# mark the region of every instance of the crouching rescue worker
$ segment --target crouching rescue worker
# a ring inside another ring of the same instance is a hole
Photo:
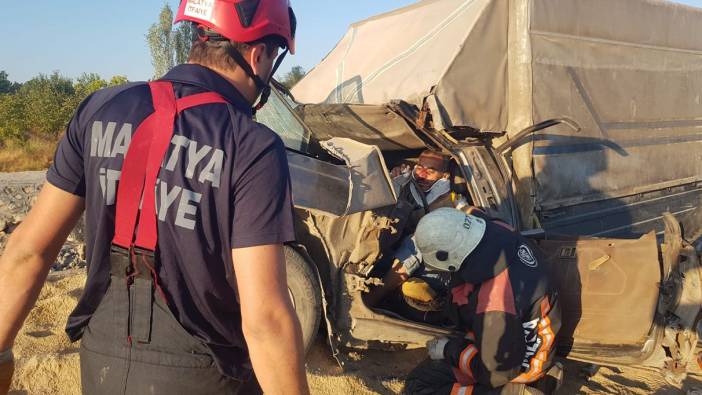
[[[0,392],[6,392],[12,368],[10,346],[38,296],[48,272],[66,238],[85,209],[88,274],[83,295],[68,320],[66,331],[72,341],[82,340],[80,353],[82,391],[87,394],[230,394],[241,393],[296,394],[308,392],[304,368],[301,329],[288,294],[282,244],[294,239],[290,182],[284,144],[274,132],[252,120],[252,106],[260,96],[259,107],[266,102],[270,80],[286,51],[294,52],[295,18],[287,0],[182,0],[175,20],[195,24],[197,35],[187,64],[176,66],[161,79],[148,83],[133,83],[96,92],[81,104],[59,145],[45,184],[31,212],[12,234],[0,262]]]
[[[527,384],[539,380],[549,368],[552,361],[555,338],[560,326],[560,312],[556,292],[534,247],[518,233],[501,223],[489,221],[477,210],[469,214],[451,208],[441,208],[421,219],[415,234],[417,245],[427,265],[452,274],[450,314],[457,327],[465,335],[457,338],[436,338],[427,344],[429,358],[412,371],[407,378],[405,388],[407,394],[483,394],[518,393]]]

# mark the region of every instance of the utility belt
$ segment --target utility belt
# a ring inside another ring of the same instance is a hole
[[[80,350],[82,392],[87,395],[152,393],[155,389],[158,394],[180,395],[257,393],[257,382],[251,379],[251,367],[236,366],[232,377],[223,372],[212,351],[206,343],[186,330],[169,308],[159,285],[155,267],[158,262],[152,251],[135,248],[128,249],[118,246],[113,246],[110,257],[111,271],[111,281],[107,291],[92,317],[83,335]],[[245,382],[252,390],[242,390]]]
[[[166,306],[168,305],[166,297],[158,283],[158,276],[156,272],[156,261],[154,252],[139,248],[126,249],[117,245],[112,245],[110,253],[110,269],[111,281],[124,284],[124,287],[115,287],[114,292],[114,302],[126,307],[128,314],[125,327],[127,331],[126,335],[129,343],[135,342],[147,344],[151,342],[154,297],[155,291]]]

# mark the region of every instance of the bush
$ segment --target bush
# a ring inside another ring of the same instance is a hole
[[[55,71],[52,75],[48,76],[42,74],[25,83],[16,94],[19,95],[24,104],[24,110],[25,124],[29,131],[39,134],[44,134],[48,136],[55,136],[64,129],[75,107],[72,101],[76,92],[70,79],[61,76]]]
[[[21,84],[15,82],[11,82],[8,78],[8,74],[2,69],[0,72],[0,94],[13,93],[20,88]]]
[[[45,168],[51,159],[51,155],[59,136],[63,132],[79,104],[89,95],[99,89],[128,82],[125,76],[113,76],[109,82],[102,79],[96,73],[84,73],[74,81],[55,72],[50,75],[41,74],[23,84],[4,83],[5,91],[0,93],[0,171],[11,171]],[[10,163],[14,161],[18,162],[16,166]]]
[[[21,100],[19,95],[13,94],[2,94],[0,97],[0,142],[8,140],[21,140],[25,137],[25,133],[27,129],[24,106],[24,102]]]

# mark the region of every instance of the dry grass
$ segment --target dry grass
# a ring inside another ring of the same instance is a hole
[[[6,141],[0,142],[0,172],[10,172],[47,169],[52,162],[58,139],[50,137],[31,136],[26,142],[22,143],[11,141]]]
[[[70,343],[64,332],[66,318],[77,302],[86,279],[85,270],[72,270],[65,272],[51,274],[25,324],[17,337],[14,347],[17,363],[17,368],[12,385],[11,395],[77,395],[81,394],[78,343]],[[313,347],[307,360],[308,381],[313,395],[341,394],[362,395],[382,394],[392,395],[401,393],[404,377],[410,369],[424,357],[424,350],[385,352],[371,350],[355,353],[359,358],[351,358],[343,371],[333,360],[322,335]],[[556,395],[587,394],[624,394],[641,395],[654,394],[665,395],[702,393],[702,372],[694,366],[682,390],[666,385],[659,373],[646,369],[624,367],[619,369],[602,367],[588,381],[579,376],[580,364],[568,361],[566,365],[566,383]]]
[[[68,315],[76,305],[85,280],[85,274],[82,270],[51,274],[42,290],[38,300],[16,340],[13,348],[16,358],[16,369],[10,394],[17,395],[23,394],[30,395],[38,394],[55,395],[80,395],[80,376],[78,352],[79,344],[71,344],[63,329]]]

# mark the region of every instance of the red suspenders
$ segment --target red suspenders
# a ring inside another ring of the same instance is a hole
[[[124,329],[129,342],[147,343],[151,341],[154,288],[158,291],[163,301],[167,305],[166,297],[158,282],[156,267],[157,227],[155,194],[156,180],[173,134],[175,117],[180,112],[194,106],[213,103],[227,103],[224,99],[216,93],[210,92],[192,95],[176,100],[171,82],[166,81],[149,82],[154,110],[136,129],[124,160],[117,192],[115,224],[115,232],[110,255],[110,270],[115,318]],[[126,287],[121,283],[118,279],[126,279]]]
[[[155,254],[158,237],[156,222],[156,179],[171,141],[176,116],[182,111],[195,106],[213,103],[227,103],[222,97],[212,92],[201,93],[181,98],[176,100],[172,84],[167,81],[149,82],[154,108],[154,112],[142,122],[134,133],[122,166],[122,172],[117,190],[117,204],[115,216],[115,235],[110,253],[110,274],[113,291],[113,307],[117,320],[122,323],[128,342],[150,343],[151,338],[154,298],[154,287],[159,293],[167,306],[166,296],[159,285],[155,264],[157,260]],[[126,287],[120,281],[116,279],[126,279]]]
[[[157,244],[157,229],[155,199],[155,189],[157,176],[173,134],[175,117],[180,112],[192,107],[212,103],[227,103],[221,96],[213,92],[207,92],[184,97],[176,100],[171,82],[165,81],[149,82],[155,111],[138,126],[132,139],[123,163],[116,201],[115,232],[113,244],[129,250],[136,247],[149,251],[155,251]],[[142,207],[139,214],[140,202]]]

